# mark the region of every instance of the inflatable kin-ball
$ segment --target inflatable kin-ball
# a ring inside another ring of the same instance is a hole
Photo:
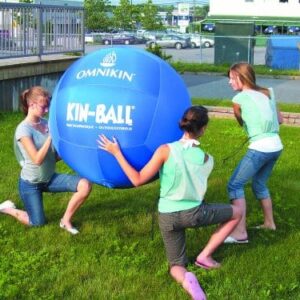
[[[74,170],[81,176],[95,183],[111,188],[123,188],[132,187],[131,183],[120,167],[114,156],[99,148],[96,141],[99,134],[104,134],[109,138],[116,137],[126,158],[137,170],[141,170],[151,157],[159,145],[177,140],[181,137],[182,133],[178,125],[184,111],[191,105],[190,98],[184,83],[181,78],[172,67],[160,58],[144,50],[128,47],[114,47],[99,50],[80,58],[67,69],[59,81],[52,95],[49,117],[49,124],[54,146],[61,158]]]

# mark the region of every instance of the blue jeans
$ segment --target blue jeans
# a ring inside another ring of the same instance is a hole
[[[33,183],[26,181],[21,178],[19,180],[19,191],[21,199],[24,203],[25,209],[28,214],[29,218],[29,222],[31,226],[39,226],[45,224],[46,220],[43,205],[42,192],[50,192],[54,193],[63,192],[77,192],[77,187],[79,182],[81,178],[77,175],[59,174],[55,173],[52,177],[50,181],[46,183]]]
[[[266,185],[267,181],[271,174],[273,168],[282,151],[282,150],[275,152],[268,153],[264,152],[260,152],[255,150],[249,149],[246,154],[239,163],[233,174],[230,179],[227,187],[229,196],[231,200],[245,198],[244,189],[245,184],[252,178],[252,189],[257,199],[262,199],[269,198],[270,194],[268,189]]]

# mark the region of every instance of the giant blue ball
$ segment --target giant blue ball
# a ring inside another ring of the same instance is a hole
[[[138,170],[143,168],[159,145],[177,140],[181,137],[182,133],[178,127],[178,123],[184,111],[191,105],[190,98],[183,80],[171,66],[157,56],[143,50],[131,47],[115,47],[102,49],[80,58],[67,69],[59,81],[52,95],[49,118],[50,128],[54,146],[62,159],[74,170],[80,175],[95,183],[112,188],[121,188],[132,187],[132,185],[112,155],[98,148],[96,141],[99,134],[104,134],[110,138],[114,136],[118,139],[125,157]]]

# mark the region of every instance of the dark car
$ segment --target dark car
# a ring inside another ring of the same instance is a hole
[[[206,31],[210,32],[214,32],[215,28],[215,24],[211,23],[208,23],[203,25],[203,30]]]
[[[122,34],[115,34],[111,35],[108,35],[102,38],[102,40],[103,44],[107,45],[116,44],[126,44],[124,45],[134,44],[137,42],[135,37],[133,36]]]
[[[290,33],[296,33],[300,32],[300,27],[298,26],[288,26],[287,28],[287,32]]]
[[[147,41],[146,45],[150,47],[155,47],[155,45],[157,45],[164,48],[175,48],[179,50],[180,49],[190,47],[191,43],[189,38],[179,37],[181,36],[172,35],[164,34],[166,35],[159,36],[152,40]]]
[[[278,31],[277,26],[271,25],[272,26],[268,26],[264,29],[264,33],[267,34],[273,34],[278,33]]]

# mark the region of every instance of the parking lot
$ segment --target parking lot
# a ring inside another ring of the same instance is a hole
[[[214,64],[214,47],[211,48],[188,48],[179,50],[171,48],[163,49],[167,55],[172,55],[172,60],[177,61],[194,62],[201,63],[205,63]],[[266,47],[254,47],[254,64],[265,65],[265,55]],[[110,47],[110,45],[99,45],[87,44],[85,47],[85,52],[86,54],[90,53],[99,49]],[[135,47],[139,48],[144,49],[146,48],[145,44],[139,44],[135,45],[121,46],[124,47]],[[118,45],[114,45],[115,48]]]

